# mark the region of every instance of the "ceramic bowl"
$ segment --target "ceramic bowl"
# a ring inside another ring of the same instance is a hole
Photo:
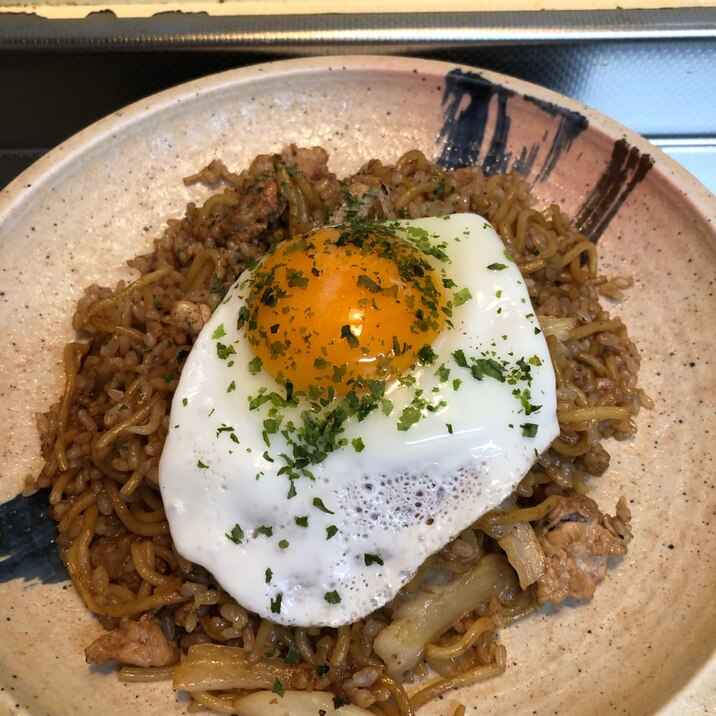
[[[112,671],[87,667],[82,648],[103,630],[75,595],[53,546],[54,526],[44,515],[44,496],[20,497],[27,478],[41,466],[34,417],[56,400],[62,388],[61,347],[71,337],[70,314],[84,287],[95,282],[107,285],[128,274],[124,261],[148,249],[168,218],[181,215],[186,202],[202,197],[202,188],[184,186],[181,179],[219,156],[232,168],[243,168],[256,153],[276,151],[286,144],[321,145],[329,151],[331,169],[343,176],[374,156],[391,162],[413,146],[448,166],[477,162],[491,173],[515,168],[526,175],[541,204],[558,203],[600,248],[602,272],[636,279],[624,302],[609,308],[623,317],[642,354],[641,385],[655,401],[655,409],[641,412],[637,438],[607,446],[613,457],[608,473],[592,485],[597,500],[608,506],[625,494],[633,515],[634,538],[627,557],[616,563],[592,602],[547,609],[501,634],[509,654],[505,676],[445,697],[421,710],[421,716],[451,715],[459,702],[467,703],[467,714],[685,714],[715,710],[716,536],[714,473],[715,336],[716,200],[694,178],[640,137],[580,104],[536,86],[480,70],[406,58],[340,57],[296,60],[251,67],[202,79],[146,99],[95,124],[48,154],[0,193],[0,328],[3,336],[0,373],[0,471],[0,711],[37,715],[181,714],[187,710],[168,685],[121,684]]]

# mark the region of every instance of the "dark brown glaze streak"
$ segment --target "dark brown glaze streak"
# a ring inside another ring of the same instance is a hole
[[[623,139],[614,144],[610,160],[603,174],[590,193],[576,215],[575,222],[578,229],[590,240],[596,242],[604,231],[621,206],[636,186],[646,177],[654,162],[650,155],[640,153],[638,149],[632,146]]]

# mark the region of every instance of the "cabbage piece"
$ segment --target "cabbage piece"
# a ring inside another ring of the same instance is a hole
[[[523,590],[538,580],[546,570],[546,557],[533,529],[529,523],[523,522],[503,527],[503,537],[499,541],[499,545],[505,552],[510,563],[517,573],[520,586]]]
[[[495,554],[487,554],[470,570],[447,584],[430,590],[419,589],[410,601],[403,604],[396,610],[392,623],[379,633],[374,642],[374,651],[385,663],[391,675],[399,679],[405,672],[415,667],[423,657],[425,645],[434,640],[465,614],[496,597],[505,601],[511,601],[519,590],[515,574],[505,557]]]

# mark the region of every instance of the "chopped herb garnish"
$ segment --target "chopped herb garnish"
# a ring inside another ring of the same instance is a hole
[[[359,346],[359,342],[357,338],[351,331],[349,324],[346,324],[341,327],[341,332],[340,334],[341,338],[345,338],[347,340],[350,347],[355,348]]]
[[[364,561],[366,566],[370,566],[374,564],[379,564],[377,565],[384,566],[384,561],[379,555],[366,553],[364,556]]]
[[[464,288],[454,294],[453,299],[453,303],[455,307],[462,305],[473,298],[468,288]]]
[[[449,434],[453,434],[453,425],[449,423],[446,423],[446,427]]]
[[[443,364],[435,371],[435,375],[439,378],[440,382],[446,382],[449,378],[450,373],[450,369]]]
[[[535,437],[538,431],[538,425],[533,423],[524,423],[519,425],[522,430],[522,436],[531,438]]]
[[[181,400],[182,404],[185,408],[188,404],[188,400],[186,397]]]
[[[227,389],[227,393],[235,391],[236,387],[236,384],[234,380],[232,380]]]
[[[268,567],[265,571],[265,583],[270,583],[272,578],[273,574],[272,570]]]
[[[454,359],[458,366],[463,367],[467,367],[467,361],[463,351],[461,349],[451,353]]]
[[[247,306],[242,306],[238,312],[237,325],[237,330],[241,330],[241,329],[249,318],[249,310]]]
[[[487,266],[487,269],[490,270],[497,271],[504,270],[508,267],[506,265],[498,262],[496,262]]]
[[[242,529],[238,523],[235,524],[230,533],[226,533],[227,538],[236,544],[241,544],[244,538],[244,533]]]
[[[279,679],[275,678],[273,685],[272,692],[277,694],[279,697],[283,697],[285,693],[284,687],[282,685]],[[273,610],[273,601],[272,603],[272,612]]]
[[[236,354],[236,351],[233,345],[227,346],[220,342],[217,342],[216,347],[217,352],[217,356],[222,360],[226,360],[230,355]]]
[[[212,334],[212,339],[216,340],[226,335],[226,332],[223,323],[219,324]]]
[[[407,431],[409,428],[420,420],[422,416],[421,411],[417,408],[413,406],[406,406],[403,410],[399,419],[397,425],[399,431]]]
[[[330,539],[336,535],[338,531],[338,530],[337,526],[333,525],[331,525],[326,528],[326,540]]]
[[[355,451],[359,453],[363,451],[365,447],[365,445],[362,438],[360,437],[352,439],[352,445],[355,450]]]
[[[255,375],[261,370],[262,366],[262,360],[258,355],[249,362],[248,367],[250,374]]]
[[[288,548],[289,544],[288,540],[284,539],[283,539],[279,541],[278,545],[280,549],[284,550]]]
[[[436,360],[438,356],[437,355],[429,344],[425,344],[423,347],[418,350],[417,355],[419,362],[424,365],[429,365],[433,364]]]
[[[323,512],[329,514],[336,514],[327,508],[323,502],[321,498],[315,497],[312,502],[313,506],[314,506]]]
[[[306,528],[308,527],[308,516],[295,516],[294,520],[296,524],[297,525],[301,527]]]
[[[369,291],[373,293],[379,293],[382,289],[379,283],[378,283],[365,274],[363,274],[358,277],[357,284],[360,287],[366,288]]]
[[[337,591],[333,590],[324,594],[324,600],[330,604],[337,604],[341,602],[341,598]]]
[[[198,460],[197,463],[197,467],[203,469],[207,469],[209,466],[201,461],[202,460]]]
[[[329,664],[321,664],[316,666],[316,672],[319,678],[324,678],[328,673],[330,669]]]
[[[257,532],[266,536],[267,537],[271,537],[273,534],[273,530],[272,526],[261,525],[257,530]]]
[[[285,664],[286,663],[292,665],[298,664],[300,661],[300,654],[296,648],[290,646],[283,660]]]

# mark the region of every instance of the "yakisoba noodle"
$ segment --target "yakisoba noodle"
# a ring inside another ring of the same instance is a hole
[[[60,551],[79,594],[117,642],[99,641],[88,649],[88,659],[124,661],[119,677],[128,681],[173,680],[175,688],[189,692],[196,703],[222,713],[271,713],[268,697],[281,691],[296,714],[325,703],[327,696],[375,714],[406,716],[446,691],[499,675],[506,666],[506,650],[496,639],[496,631],[535,611],[539,600],[590,596],[594,586],[577,573],[564,594],[543,568],[550,535],[575,510],[610,536],[613,554],[624,554],[630,537],[628,509],[621,500],[615,517],[601,514],[590,500],[581,502],[588,478],[604,473],[610,460],[600,441],[605,437],[625,438],[635,433],[634,417],[646,399],[637,386],[638,355],[622,322],[600,306],[599,295],[618,299],[629,280],[599,277],[596,247],[574,229],[556,205],[538,211],[522,178],[514,174],[485,177],[479,168],[441,169],[414,149],[389,166],[372,159],[355,175],[340,182],[326,169],[326,152],[289,147],[280,155],[259,156],[247,170],[234,174],[217,161],[186,181],[220,186],[200,207],[190,203],[183,218],[171,221],[151,253],[129,261],[140,277],[113,289],[91,286],[80,301],[72,324],[84,337],[64,348],[65,391],[58,403],[38,419],[45,463],[37,485],[50,488],[51,515],[58,521]],[[204,569],[186,561],[174,550],[158,488],[157,467],[167,430],[171,400],[184,361],[201,327],[241,271],[275,241],[345,217],[410,218],[466,211],[482,214],[495,226],[522,272],[548,344],[555,369],[561,435],[536,462],[502,512],[491,512],[426,562],[393,602],[358,622],[337,628],[286,628],[261,619],[234,602]],[[127,656],[139,633],[148,638],[145,654]],[[433,670],[439,679],[420,680]],[[400,654],[399,665],[385,654]]]

